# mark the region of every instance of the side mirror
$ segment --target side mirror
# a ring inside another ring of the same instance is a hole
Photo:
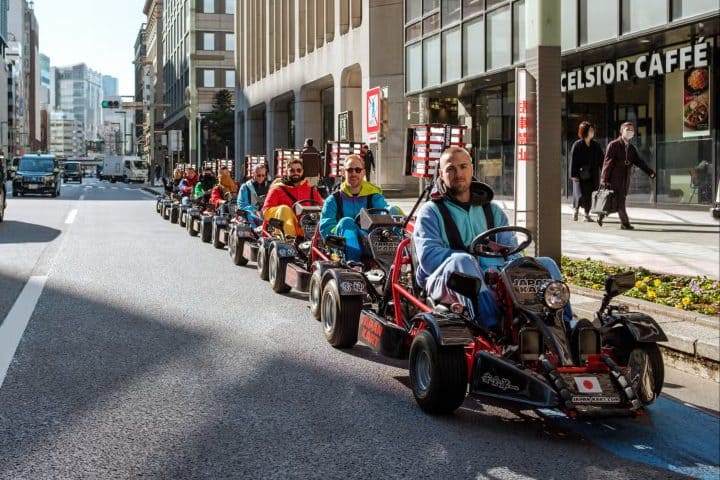
[[[610,297],[614,297],[627,291],[634,287],[635,283],[635,274],[632,272],[624,272],[624,273],[608,276],[606,279],[605,286],[606,294]]]

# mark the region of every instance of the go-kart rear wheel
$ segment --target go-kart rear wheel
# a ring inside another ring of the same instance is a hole
[[[170,210],[172,209],[168,206],[163,206],[163,210],[162,215],[163,219],[168,220],[170,219],[171,214]]]
[[[182,228],[186,228],[187,224],[187,220],[188,218],[187,213],[183,214],[183,213],[182,209],[179,214],[179,218],[178,222],[180,227]]]
[[[627,363],[626,377],[635,389],[639,399],[644,405],[648,405],[654,402],[661,392],[664,381],[664,366],[661,352],[656,344],[638,345],[632,349],[629,355]]]
[[[268,263],[268,278],[272,288],[277,293],[287,293],[291,288],[285,282],[285,269],[289,259],[279,257],[276,248],[273,248],[270,253]]]
[[[320,315],[324,333],[327,340],[334,348],[348,348],[354,346],[357,341],[359,319],[363,304],[363,296],[340,296],[336,279],[329,279],[322,291],[321,300]]]
[[[464,401],[467,389],[467,364],[464,349],[460,347],[438,347],[437,342],[429,331],[423,330],[414,339],[410,347],[409,367],[410,381],[414,397],[422,410],[430,414],[448,414],[454,412]]]
[[[170,209],[170,217],[169,219],[171,224],[175,224],[178,223],[179,217],[179,208],[175,205],[173,205]]]
[[[244,240],[237,237],[234,232],[230,232],[229,239],[229,246],[228,251],[231,258],[234,264],[238,266],[243,266],[248,263],[248,259],[243,256],[244,244]]]
[[[198,231],[194,227],[194,218],[193,218],[189,216],[187,219],[187,230],[190,236],[194,236],[193,237],[198,235]]]
[[[317,269],[312,273],[309,285],[309,301],[310,311],[315,318],[320,322],[321,298],[322,293],[321,289],[322,285],[321,286],[322,279]]]
[[[157,213],[161,213],[162,209],[161,200],[158,199],[156,202],[156,211]]]
[[[218,249],[222,249],[224,248],[224,244],[220,241],[220,230],[218,227],[217,223],[213,220],[212,229],[211,242],[214,248]]]
[[[263,245],[262,244],[259,248],[257,259],[257,264],[256,262],[258,272],[261,280],[268,281],[269,278],[268,273],[268,255]]]
[[[204,243],[210,243],[212,234],[212,226],[211,228],[212,219],[208,221],[207,217],[201,217],[200,222],[200,231],[201,241]]]

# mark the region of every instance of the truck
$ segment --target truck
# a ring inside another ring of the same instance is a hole
[[[147,181],[148,175],[148,165],[146,161],[136,156],[126,156],[108,155],[103,158],[102,168],[100,175],[100,180],[108,180],[113,183],[119,180],[126,183],[133,182],[143,183]]]

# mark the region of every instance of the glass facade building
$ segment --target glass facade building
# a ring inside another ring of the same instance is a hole
[[[619,125],[628,120],[637,124],[636,144],[645,160],[658,172],[657,182],[650,182],[645,175],[633,175],[628,202],[638,205],[688,205],[709,204],[714,197],[719,178],[718,121],[720,117],[718,55],[720,20],[716,0],[561,0],[561,26],[563,141],[563,170],[567,178],[567,152],[576,138],[578,124],[585,119],[596,125],[596,138],[604,147],[619,134]],[[514,71],[525,63],[525,0],[451,0],[423,1],[405,0],[405,64],[409,122],[447,122],[468,125],[477,177],[493,186],[498,196],[512,197],[514,180],[515,96]],[[570,195],[569,179],[561,194]]]

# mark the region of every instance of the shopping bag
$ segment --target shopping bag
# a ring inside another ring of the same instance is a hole
[[[596,214],[608,215],[608,214],[617,212],[617,204],[615,195],[613,190],[605,189],[602,188],[592,193],[592,200],[591,213]]]

